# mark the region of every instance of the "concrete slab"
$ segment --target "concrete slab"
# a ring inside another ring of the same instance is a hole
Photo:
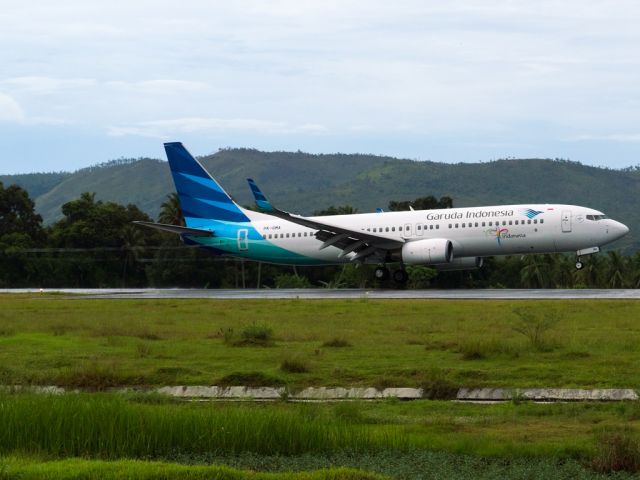
[[[484,388],[474,389],[461,388],[458,393],[456,399],[470,401],[504,401],[519,398],[524,400],[541,401],[636,401],[640,398],[634,389],[575,389],[555,388],[521,389]]]

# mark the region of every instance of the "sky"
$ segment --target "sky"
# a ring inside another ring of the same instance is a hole
[[[441,162],[477,162],[505,158],[564,158],[592,165],[621,168],[640,164],[640,14],[640,3],[634,0],[549,0],[527,1],[439,0],[307,0],[169,1],[159,0],[61,1],[3,0],[0,16],[0,174],[71,170],[118,158],[164,158],[163,141],[182,141],[194,155],[205,155],[227,147],[331,153],[367,153]]]

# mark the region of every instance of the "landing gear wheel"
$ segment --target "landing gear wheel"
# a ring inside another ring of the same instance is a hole
[[[581,270],[583,267],[583,263],[581,261],[577,261],[575,265],[575,266],[577,270]]]
[[[374,276],[376,280],[381,281],[387,280],[389,277],[389,271],[386,267],[380,266],[382,267],[377,267],[374,272]]]
[[[393,279],[396,283],[401,284],[405,284],[408,280],[408,275],[405,269],[400,269],[393,272]]]

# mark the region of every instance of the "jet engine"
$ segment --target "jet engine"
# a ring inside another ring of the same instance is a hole
[[[461,257],[453,259],[450,263],[446,263],[435,265],[435,268],[439,271],[447,271],[468,270],[472,270],[477,269],[482,267],[483,263],[483,257]]]
[[[434,239],[428,239],[412,241],[405,243],[402,247],[401,253],[403,263],[410,265],[425,264],[433,265],[434,264],[447,264],[453,260],[453,243],[449,240],[436,238]]]

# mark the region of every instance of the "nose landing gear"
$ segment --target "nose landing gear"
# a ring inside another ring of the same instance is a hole
[[[582,262],[580,257],[577,257],[576,263],[575,266],[577,270],[581,270],[583,267],[584,266]]]

